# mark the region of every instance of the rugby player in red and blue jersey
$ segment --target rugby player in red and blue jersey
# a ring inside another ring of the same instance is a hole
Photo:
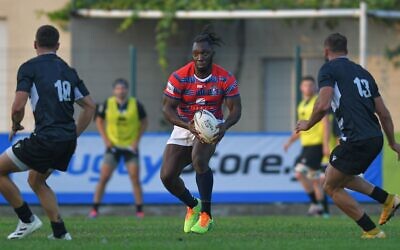
[[[211,214],[211,200],[213,184],[213,173],[209,166],[209,162],[216,149],[216,145],[223,137],[227,129],[237,123],[241,115],[241,102],[237,82],[233,75],[218,65],[213,63],[214,47],[220,45],[222,40],[207,27],[194,40],[192,50],[193,61],[171,74],[164,92],[163,111],[166,119],[174,125],[174,129],[167,143],[164,153],[160,177],[166,189],[184,203],[188,207],[184,225],[184,232],[206,233],[212,227],[213,221]],[[203,143],[199,137],[192,120],[195,112],[204,108],[213,113],[215,117],[222,122],[218,125],[219,131],[212,144]],[[196,178],[200,199],[195,198],[189,191],[180,177],[182,170],[191,163],[196,173]],[[230,114],[223,121],[222,105],[225,102]]]

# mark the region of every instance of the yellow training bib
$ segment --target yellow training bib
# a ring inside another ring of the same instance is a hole
[[[323,143],[323,125],[320,121],[307,131],[301,131],[300,134],[300,138],[302,146],[309,146],[321,144]],[[314,105],[317,99],[317,94],[307,101],[303,100],[299,103],[297,110],[299,120],[307,120],[311,117]]]
[[[118,147],[129,147],[138,136],[140,128],[140,121],[138,111],[137,102],[135,98],[131,97],[129,98],[127,108],[126,110],[122,112],[118,109],[118,105],[115,97],[111,97],[107,99],[107,107],[105,115],[106,125],[106,133],[108,137],[113,144]]]

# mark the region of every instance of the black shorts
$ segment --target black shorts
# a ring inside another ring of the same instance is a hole
[[[76,140],[57,142],[49,141],[38,137],[33,134],[29,138],[25,138],[17,142],[7,150],[7,154],[16,165],[23,171],[31,169],[44,174],[45,173],[52,169],[56,169],[62,171],[66,171],[71,158],[74,153],[76,146]]]
[[[347,142],[341,141],[339,145],[332,151],[330,158],[330,164],[336,169],[343,173],[350,175],[358,175],[365,172],[373,161],[378,156],[382,149],[383,143],[383,136],[371,138],[370,139],[362,140],[354,142]]]
[[[321,163],[323,156],[323,152],[322,143],[321,145],[305,146],[302,147],[302,149],[301,153],[296,160],[295,164],[297,165],[299,163],[303,164],[313,170],[320,170],[321,168]]]
[[[132,162],[138,163],[138,160],[139,156],[138,152],[132,152],[134,151],[128,149],[122,148],[112,147],[114,148],[110,148],[106,149],[106,151],[104,155],[104,163],[105,163],[114,167],[116,167],[122,158],[124,160],[125,164]]]

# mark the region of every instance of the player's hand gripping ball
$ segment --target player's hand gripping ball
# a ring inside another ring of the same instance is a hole
[[[199,133],[199,135],[204,142],[207,143],[211,144],[213,141],[213,139],[218,132],[220,130],[216,127],[219,123],[219,122],[212,113],[206,110],[200,110],[195,113],[194,118],[194,122],[195,128]]]

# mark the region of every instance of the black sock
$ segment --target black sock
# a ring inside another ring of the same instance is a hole
[[[33,214],[30,209],[27,203],[25,201],[22,206],[18,208],[15,208],[14,210],[21,221],[25,223],[31,223],[33,220]]]
[[[324,195],[324,199],[323,197],[322,203],[323,209],[325,214],[329,214],[329,208],[328,197],[325,193]]]
[[[100,204],[100,203],[93,203],[93,208],[97,213],[99,208]]]
[[[136,212],[143,212],[143,205],[141,204],[137,204],[136,207]]]
[[[185,188],[184,192],[180,195],[176,197],[188,206],[188,207],[192,208],[196,206],[198,202],[197,201],[193,196],[188,189]]]
[[[213,184],[213,174],[210,168],[207,171],[201,174],[196,174],[196,181],[202,203],[202,212],[205,212],[211,216],[211,203]]]
[[[53,232],[54,237],[56,238],[60,238],[67,233],[67,231],[65,227],[64,223],[61,219],[59,222],[55,222],[51,221],[51,225]]]
[[[308,193],[307,193],[309,197],[312,204],[318,204],[315,193],[313,190],[312,192]]]
[[[384,204],[388,196],[388,193],[384,190],[380,188],[377,186],[375,186],[372,192],[369,196],[370,197],[375,200],[382,204]]]
[[[376,228],[376,226],[375,224],[365,212],[362,217],[357,221],[356,222],[363,230],[363,231],[367,232],[375,228]]]

